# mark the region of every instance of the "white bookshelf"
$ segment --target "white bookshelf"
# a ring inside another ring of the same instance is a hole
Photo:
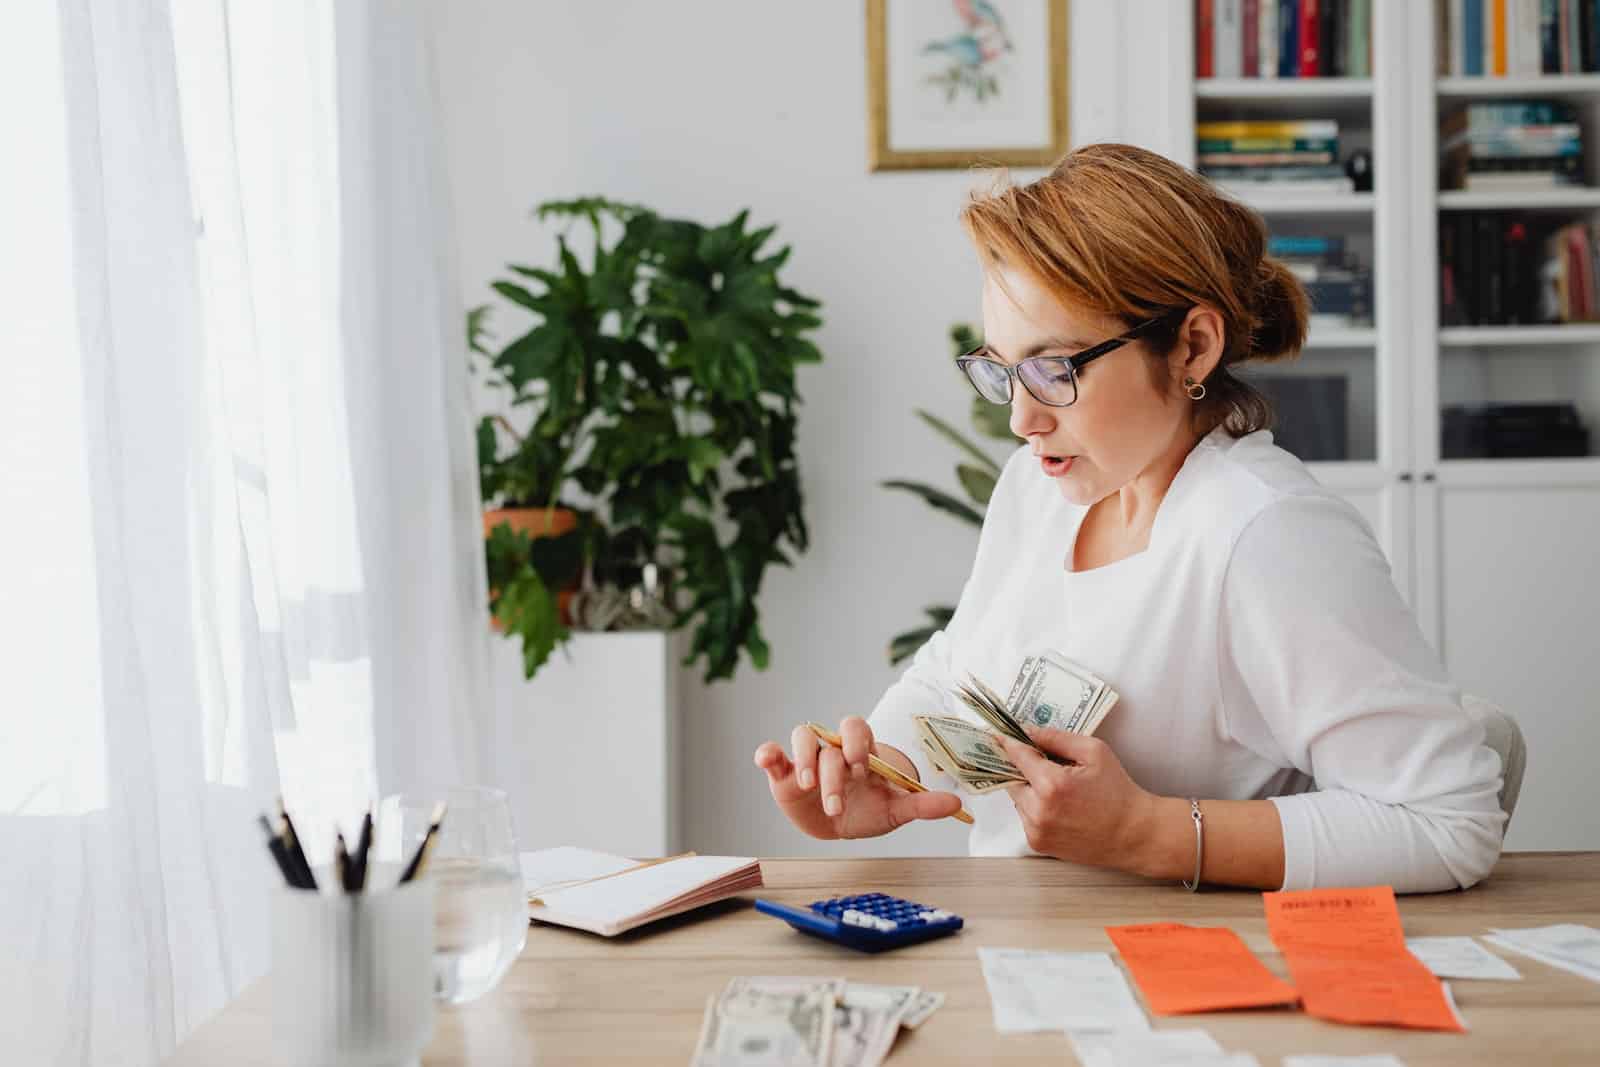
[[[1441,100],[1463,99],[1487,99],[1505,97],[1534,96],[1551,97],[1587,96],[1600,93],[1600,74],[1567,74],[1524,77],[1466,77],[1454,76],[1437,78],[1436,83],[1437,94]]]
[[[1437,187],[1439,117],[1476,99],[1558,98],[1576,104],[1587,141],[1588,184],[1600,187],[1600,74],[1504,78],[1436,77],[1433,0],[1375,1],[1373,7],[1373,77],[1356,81],[1276,79],[1194,81],[1186,120],[1334,118],[1340,122],[1341,154],[1356,146],[1372,150],[1375,191],[1359,198],[1246,195],[1274,232],[1335,232],[1365,246],[1374,270],[1376,323],[1370,330],[1313,330],[1300,360],[1271,369],[1284,374],[1345,374],[1349,383],[1351,460],[1308,465],[1318,480],[1347,499],[1368,519],[1389,558],[1394,581],[1414,610],[1419,626],[1461,688],[1499,702],[1517,716],[1541,773],[1525,782],[1508,848],[1600,848],[1600,826],[1571,800],[1593,792],[1592,751],[1600,747],[1600,717],[1592,713],[1600,663],[1592,653],[1600,624],[1600,580],[1593,562],[1600,547],[1600,457],[1441,459],[1445,404],[1575,401],[1589,429],[1591,451],[1600,450],[1600,323],[1515,326],[1440,326],[1438,224],[1464,211],[1524,212],[1542,222],[1600,218],[1600,188],[1565,188],[1520,192],[1442,191]],[[1362,433],[1373,443],[1362,453],[1354,448]]]
[[[1441,211],[1467,211],[1506,210],[1524,213],[1577,212],[1600,208],[1600,187],[1574,187],[1520,191],[1443,190],[1438,193],[1438,206]]]
[[[1195,81],[1195,96],[1202,99],[1263,100],[1291,99],[1304,102],[1340,99],[1369,99],[1374,91],[1371,78],[1202,78]]]
[[[1572,323],[1544,325],[1471,326],[1444,327],[1438,333],[1439,344],[1446,348],[1501,347],[1510,348],[1600,344],[1600,323]]]

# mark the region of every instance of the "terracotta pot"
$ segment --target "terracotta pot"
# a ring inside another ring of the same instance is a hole
[[[502,523],[508,524],[513,530],[525,534],[531,539],[560,536],[574,529],[577,524],[577,513],[565,508],[499,508],[485,511],[483,515],[483,531],[486,539],[494,528]],[[567,587],[557,591],[558,613],[563,624],[570,625],[569,603],[578,586],[576,577]],[[498,631],[503,629],[498,619],[491,617],[492,626]]]

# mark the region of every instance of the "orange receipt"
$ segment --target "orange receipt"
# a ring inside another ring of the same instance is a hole
[[[1133,975],[1151,1010],[1158,1014],[1178,1014],[1240,1008],[1295,1004],[1299,1000],[1296,989],[1271,973],[1232,930],[1218,927],[1193,927],[1173,922],[1105,928]]]
[[[1392,887],[1375,887],[1263,893],[1263,897],[1270,936],[1283,954],[1309,1014],[1337,1022],[1458,1031],[1465,1030],[1441,982],[1407,949]]]

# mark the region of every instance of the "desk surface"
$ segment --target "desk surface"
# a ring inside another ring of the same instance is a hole
[[[1104,926],[1164,920],[1233,927],[1276,974],[1288,973],[1267,935],[1260,893],[1218,890],[1192,895],[1178,887],[1042,859],[919,858],[904,860],[763,860],[766,888],[751,894],[798,904],[845,892],[879,890],[953,910],[968,921],[960,934],[873,958],[807,938],[737,900],[608,940],[558,927],[533,927],[525,951],[498,989],[474,1004],[441,1011],[425,1066],[591,1062],[687,1063],[695,1044],[706,998],[737,974],[839,975],[859,981],[912,984],[947,993],[947,1003],[916,1032],[900,1034],[889,1063],[1074,1062],[1064,1035],[997,1035],[975,950],[981,945],[1113,952]],[[1410,1067],[1482,1064],[1594,1064],[1600,1044],[1600,984],[1513,954],[1501,952],[1524,977],[1522,981],[1453,981],[1452,988],[1471,1033],[1461,1035],[1327,1024],[1299,1012],[1264,1010],[1150,1018],[1157,1029],[1203,1026],[1227,1051],[1253,1051],[1264,1067],[1277,1067],[1285,1054],[1392,1052]],[[1568,922],[1600,925],[1600,853],[1530,853],[1505,856],[1490,880],[1467,892],[1400,898],[1406,935],[1478,935],[1490,929]],[[272,1065],[268,983],[262,980],[185,1042],[169,1063],[179,1065]]]

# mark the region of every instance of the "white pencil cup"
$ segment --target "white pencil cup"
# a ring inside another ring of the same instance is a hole
[[[288,889],[277,891],[272,906],[272,1006],[274,1045],[281,1062],[309,1067],[403,1067],[416,1064],[434,1029],[434,886],[431,878],[420,878],[403,885],[374,892],[334,894]]]

